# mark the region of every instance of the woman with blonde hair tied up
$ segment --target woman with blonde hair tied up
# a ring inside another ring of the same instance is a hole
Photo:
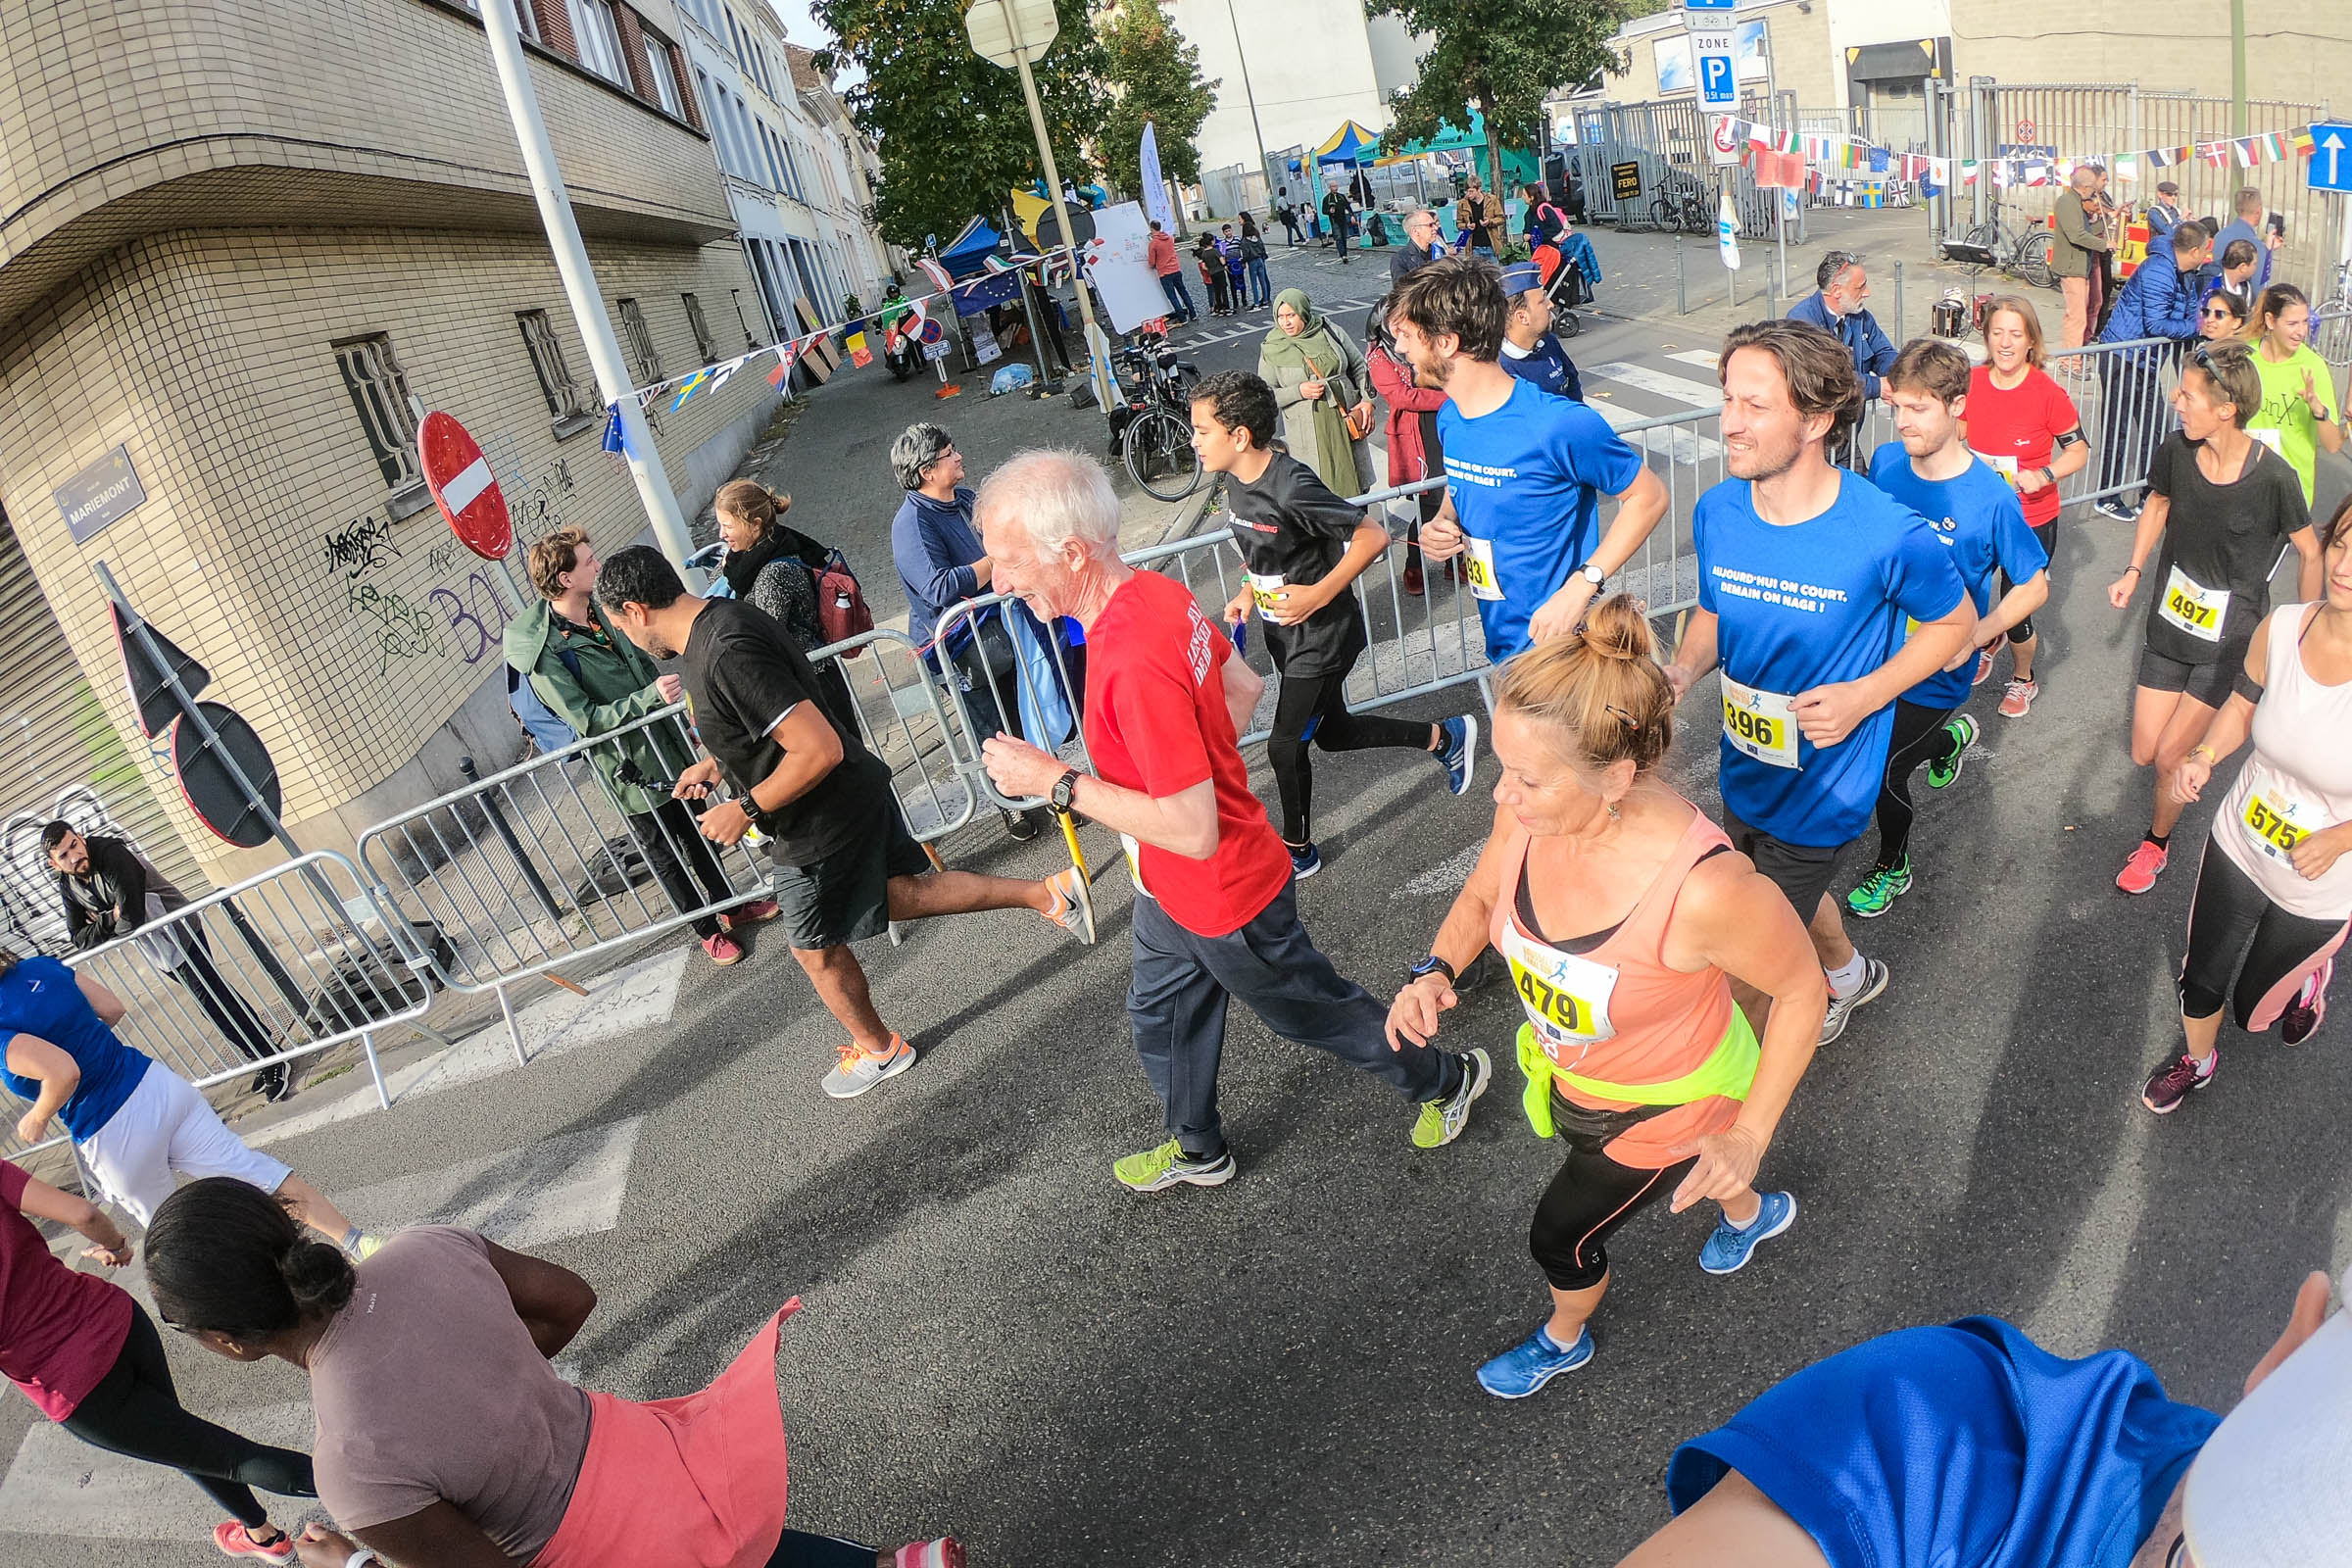
[[[1500,1397],[1525,1397],[1594,1353],[1588,1323],[1608,1288],[1605,1241],[1639,1209],[1669,1192],[1674,1212],[1710,1199],[1724,1211],[1699,1259],[1707,1273],[1731,1273],[1794,1219],[1794,1198],[1752,1188],[1760,1161],[1813,1052],[1827,1007],[1826,982],[1801,918],[1720,829],[1655,773],[1669,748],[1675,700],[1641,603],[1621,594],[1594,607],[1583,632],[1541,645],[1507,663],[1495,686],[1494,750],[1501,768],[1494,828],[1478,864],[1389,1014],[1390,1043],[1427,1044],[1456,1001],[1451,980],[1492,943],[1502,956],[1527,1017],[1517,1037],[1527,1114],[1539,1137],[1563,1137],[1568,1157],[1536,1207],[1530,1249],[1550,1283],[1551,1312],[1526,1341],[1479,1368],[1481,1386]],[[1730,995],[1736,978],[1771,1000],[1761,1043]]]

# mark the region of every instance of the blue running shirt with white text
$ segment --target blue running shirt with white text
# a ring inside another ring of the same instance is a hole
[[[2013,584],[2025,582],[2046,567],[2048,555],[2026,521],[2021,499],[2006,478],[1980,458],[1951,480],[1932,481],[1918,476],[1900,441],[1888,441],[1876,450],[1871,463],[1871,480],[1888,495],[1923,517],[1948,547],[1980,617],[1990,612],[1996,567]],[[1902,700],[1938,711],[1955,708],[1966,702],[1973,684],[1974,657],[1955,669],[1938,671],[1918,683]]]

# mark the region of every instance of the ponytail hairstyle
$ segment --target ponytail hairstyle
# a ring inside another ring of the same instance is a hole
[[[213,1176],[179,1187],[156,1211],[145,1238],[148,1275],[160,1313],[171,1326],[192,1333],[215,1332],[251,1346],[330,1317],[351,1301],[357,1277],[345,1252],[303,1228],[277,1200],[244,1181]]]
[[[779,514],[791,507],[790,498],[771,491],[752,480],[737,478],[720,487],[714,499],[714,511],[756,524],[762,539]]]
[[[1547,734],[1559,756],[1589,771],[1599,772],[1621,761],[1632,761],[1638,775],[1648,772],[1665,757],[1672,739],[1673,688],[1655,657],[1656,642],[1642,602],[1620,592],[1591,608],[1583,632],[1542,644],[1510,661],[1494,687],[1496,711],[1513,711]]]
[[[2269,333],[2275,318],[2297,304],[2309,309],[2309,299],[2302,289],[2290,282],[2279,281],[2266,286],[2254,300],[2241,335],[2249,345],[2259,344]]]

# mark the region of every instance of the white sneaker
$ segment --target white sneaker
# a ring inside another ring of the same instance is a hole
[[[914,1064],[917,1053],[895,1033],[892,1037],[892,1052],[884,1055],[871,1055],[853,1041],[838,1048],[840,1060],[821,1080],[823,1091],[833,1099],[849,1099],[860,1096],[885,1079],[898,1075]]]
[[[1826,1046],[1839,1038],[1852,1012],[1860,1006],[1878,998],[1886,987],[1889,977],[1887,966],[1878,959],[1867,958],[1863,983],[1853,992],[1843,997],[1832,995],[1818,1041],[1819,1045]]]

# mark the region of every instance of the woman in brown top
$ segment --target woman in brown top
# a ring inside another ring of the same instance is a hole
[[[148,1271],[162,1317],[217,1353],[241,1361],[282,1358],[309,1373],[317,1426],[317,1493],[348,1536],[312,1527],[298,1544],[307,1568],[640,1568],[651,1563],[694,1568],[961,1568],[962,1550],[952,1538],[907,1545],[894,1553],[785,1529],[785,1442],[773,1369],[779,1322],[799,1305],[790,1301],[707,1391],[644,1404],[575,1388],[549,1365],[594,1310],[596,1294],[574,1273],[450,1225],[404,1230],[357,1268],[336,1249],[309,1239],[269,1197],[233,1179],[206,1179],[181,1188],[158,1209],[147,1236]]]

